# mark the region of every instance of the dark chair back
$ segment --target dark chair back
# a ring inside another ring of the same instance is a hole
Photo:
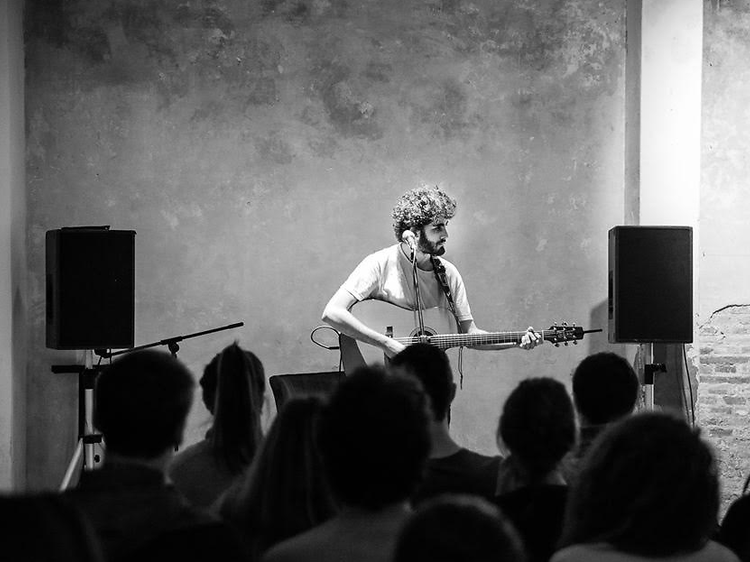
[[[324,372],[285,374],[272,375],[269,379],[269,383],[275,400],[277,412],[287,399],[294,397],[301,397],[313,395],[321,395],[325,396],[329,395],[338,384],[345,376],[344,371],[330,371]]]

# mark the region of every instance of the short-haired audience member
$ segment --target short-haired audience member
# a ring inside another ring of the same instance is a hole
[[[512,524],[496,507],[482,498],[472,495],[446,494],[426,501],[419,506],[402,530],[397,542],[394,562],[525,562],[523,544]]]
[[[575,444],[577,430],[573,405],[565,386],[556,379],[541,377],[522,380],[505,401],[497,432],[498,444],[504,444],[510,454],[502,463],[498,474],[496,503],[512,521],[522,538],[530,561],[547,561],[555,550],[562,530],[568,489],[559,467],[560,462]]]
[[[578,478],[571,489],[561,543],[564,548],[554,555],[552,562],[619,562],[661,560],[688,562],[736,562],[737,558],[731,551],[710,539],[716,529],[719,503],[717,467],[711,449],[700,437],[699,431],[690,428],[684,421],[663,413],[647,412],[627,417],[606,430],[596,439],[583,461]]]
[[[250,464],[262,440],[261,417],[266,383],[263,365],[256,355],[243,349],[235,342],[225,348],[208,363],[200,380],[203,402],[213,417],[213,423],[203,440],[188,447],[174,458],[169,469],[169,476],[177,488],[196,507],[208,508],[239,477]]]
[[[317,431],[324,400],[317,396],[289,398],[282,407],[275,419],[253,463],[243,479],[231,488],[222,498],[218,507],[219,514],[234,526],[247,543],[251,561],[257,561],[267,549],[281,541],[301,533],[331,518],[336,510],[323,470],[317,443]]]
[[[573,400],[579,417],[580,427],[579,443],[566,458],[563,467],[566,477],[570,480],[574,479],[580,461],[598,434],[610,424],[632,413],[638,400],[640,386],[638,376],[629,362],[623,357],[611,352],[600,352],[588,356],[581,361],[573,372],[572,381]]]
[[[42,493],[44,494],[0,496],[0,545],[3,562],[105,562],[98,539],[92,526],[82,512],[64,496],[56,493]]]
[[[323,524],[273,547],[264,555],[263,562],[391,562],[397,535],[411,512],[409,500],[422,476],[430,445],[428,409],[426,397],[418,382],[412,378],[391,374],[379,367],[365,367],[357,370],[338,385],[320,419],[319,442],[325,471],[333,493],[342,508],[338,514]]]
[[[742,496],[736,500],[731,504],[722,521],[720,529],[716,540],[729,548],[735,552],[742,562],[750,562],[750,495],[748,495],[748,489],[750,486],[750,477],[748,477],[745,482]]]
[[[173,456],[175,447],[181,443],[186,419],[192,402],[194,384],[192,375],[180,361],[167,353],[153,350],[143,350],[126,354],[105,368],[98,378],[95,388],[94,424],[102,433],[106,447],[103,465],[100,469],[84,473],[77,489],[70,491],[70,496],[94,525],[108,562],[166,560],[194,561],[239,560],[244,556],[239,538],[228,525],[188,505],[184,497],[172,486],[167,483],[166,469]]]
[[[485,456],[462,447],[452,439],[449,429],[449,414],[452,401],[455,397],[456,389],[449,360],[444,351],[432,345],[424,343],[418,343],[408,347],[392,358],[390,366],[399,372],[417,378],[422,385],[429,399],[432,417],[430,427],[432,444],[425,477],[413,499],[413,503],[417,504],[423,500],[441,493],[471,493],[490,499],[494,495],[500,456]]]

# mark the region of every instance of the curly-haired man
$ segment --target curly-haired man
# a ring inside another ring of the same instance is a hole
[[[443,255],[448,237],[447,224],[455,215],[457,205],[455,200],[436,187],[417,187],[402,195],[393,209],[393,227],[397,243],[365,257],[329,301],[323,313],[323,320],[343,334],[381,349],[390,358],[405,348],[404,344],[368,326],[350,311],[359,302],[368,299],[385,301],[407,310],[417,310],[417,303],[412,264],[415,259],[420,298],[423,310],[438,307],[452,310],[459,332],[468,334],[483,333],[474,322],[463,281],[456,267],[445,259],[436,259]],[[543,341],[530,327],[517,346],[530,350]],[[502,349],[516,346],[515,344],[476,345],[482,349]],[[452,304],[448,300],[447,293],[451,296]]]

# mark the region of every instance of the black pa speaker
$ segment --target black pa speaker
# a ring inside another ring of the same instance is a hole
[[[103,349],[132,347],[134,343],[135,261],[135,232],[128,230],[111,230],[107,227],[77,227],[51,230],[46,233],[46,346],[55,349]]]
[[[609,231],[608,338],[610,343],[689,343],[693,341],[693,285],[692,228],[676,226],[616,226]]]

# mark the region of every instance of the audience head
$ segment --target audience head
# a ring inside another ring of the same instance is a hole
[[[403,528],[397,542],[394,562],[522,562],[525,558],[522,542],[512,524],[505,518],[497,507],[476,496],[462,495],[444,495],[428,501],[421,505]]]
[[[6,562],[93,562],[103,561],[104,557],[96,533],[86,517],[65,496],[57,494],[41,494],[24,496],[0,496],[0,524],[3,554],[2,559]]]
[[[319,439],[323,462],[331,489],[338,500],[345,505],[373,510],[407,500],[421,480],[430,448],[429,415],[426,397],[418,382],[412,378],[388,373],[380,367],[363,367],[344,379],[335,390],[321,420]]]
[[[263,365],[256,355],[249,351],[243,349],[235,342],[218,353],[205,368],[200,381],[203,402],[214,417],[210,438],[212,442],[215,457],[231,471],[237,473],[243,470],[253,458],[262,438],[261,417],[266,384]]]
[[[573,405],[564,384],[551,378],[530,378],[522,381],[511,393],[504,405],[497,432],[498,441],[502,439],[512,456],[523,469],[530,481],[542,478],[555,468],[560,461],[575,443],[577,430]]]
[[[185,422],[193,400],[194,381],[191,373],[183,363],[166,352],[151,350],[143,350],[125,354],[104,369],[97,379],[95,390],[94,424],[103,434],[108,451],[124,456],[143,459],[154,459],[174,449],[182,440]]]
[[[317,444],[317,429],[325,400],[316,396],[292,398],[285,402],[275,419],[249,470],[239,485],[231,489],[222,500],[220,510],[223,517],[234,524],[242,534],[251,537],[251,548],[258,557],[268,548],[285,539],[305,531],[323,522],[334,514],[335,506],[325,478]]]
[[[663,413],[648,412],[627,417],[608,428],[596,439],[583,461],[580,474],[571,491],[566,516],[566,527],[563,533],[563,544],[606,542],[623,552],[656,557],[698,550],[715,530],[718,507],[718,483],[717,470],[711,449],[700,437],[698,430],[691,429],[684,421]]]
[[[626,359],[612,352],[601,352],[589,356],[582,360],[573,373],[572,386],[574,401],[583,423],[598,425],[611,422],[633,412],[639,393],[639,380],[633,368]]]
[[[416,377],[420,382],[430,401],[430,407],[435,420],[442,421],[447,417],[456,389],[449,360],[445,352],[437,347],[426,343],[417,343],[409,346],[392,358],[390,366],[403,374]]]

